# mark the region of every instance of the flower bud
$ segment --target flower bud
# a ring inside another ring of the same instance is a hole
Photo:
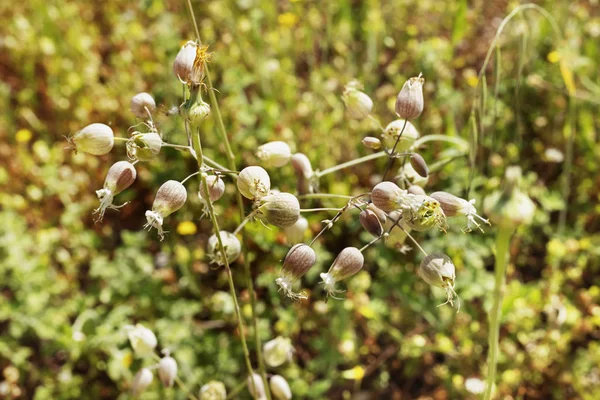
[[[278,337],[265,343],[263,347],[263,351],[265,363],[270,367],[276,368],[280,366],[286,362],[291,360],[294,350],[294,349],[289,338],[284,338],[278,335]]]
[[[416,153],[412,153],[410,159],[410,163],[416,173],[422,177],[427,178],[429,173],[429,170],[427,165],[423,157]]]
[[[79,151],[94,155],[104,155],[110,152],[114,145],[114,134],[112,129],[107,125],[100,123],[94,123],[85,127],[71,136],[67,138],[69,148],[73,149],[76,154]]]
[[[431,194],[430,196],[439,202],[442,209],[447,217],[463,216],[467,216],[467,227],[463,229],[463,232],[471,232],[474,226],[484,232],[480,225],[475,219],[476,217],[486,224],[491,224],[488,220],[483,218],[477,214],[477,211],[474,205],[476,201],[473,199],[468,201],[446,192],[440,191]]]
[[[292,393],[289,385],[287,381],[282,376],[278,375],[273,375],[270,379],[270,385],[271,391],[276,400],[292,400]]]
[[[446,233],[447,225],[446,217],[438,201],[428,196],[408,194],[402,201],[401,208],[403,212],[403,219],[410,228],[416,231],[420,232],[428,230],[435,226]]]
[[[399,119],[389,123],[384,130],[382,137],[387,148],[392,149],[401,132],[402,132],[396,148],[396,152],[405,152],[411,148],[420,135],[418,131],[410,121],[406,121],[406,127],[404,119]]]
[[[198,196],[203,200],[209,197],[212,203],[220,199],[224,193],[225,189],[225,185],[223,180],[217,175],[210,175],[206,177],[206,183],[208,187],[208,192],[209,196],[207,196],[203,184],[200,185]]]
[[[359,89],[361,85],[354,81],[346,86],[343,94],[342,99],[346,106],[347,112],[350,118],[359,120],[368,117],[373,107],[373,102],[370,97]]]
[[[300,213],[300,206],[297,198],[293,195],[289,193],[272,193],[260,199],[257,211],[257,218],[264,222],[283,228],[291,226],[299,219]]]
[[[308,230],[309,226],[307,219],[301,216],[294,224],[288,227],[284,228],[284,232],[286,236],[288,243],[294,244],[303,241],[305,235]]]
[[[138,396],[142,393],[149,387],[153,380],[153,375],[150,369],[146,368],[142,368],[142,369],[138,371],[134,378],[132,385],[132,393],[134,397]]]
[[[382,236],[384,232],[383,228],[382,223],[376,213],[370,209],[366,208],[368,209],[363,210],[359,215],[359,220],[364,229],[374,236],[378,237]]]
[[[250,393],[255,400],[265,400],[266,398],[265,390],[263,381],[260,375],[256,373],[252,373],[252,375],[248,377],[248,389]]]
[[[118,209],[123,206],[113,206],[113,197],[129,187],[136,180],[136,171],[133,165],[126,161],[119,161],[112,165],[109,170],[105,179],[103,189],[97,190],[96,193],[100,201],[100,206],[93,212],[99,214],[98,221],[101,221],[107,208]]]
[[[218,381],[211,381],[201,387],[199,395],[199,400],[226,400],[227,394],[225,386],[222,382]]]
[[[399,203],[402,198],[404,190],[400,189],[394,182],[385,181],[376,185],[373,189],[371,195],[371,200],[376,207],[386,212],[390,212],[399,208]]]
[[[127,332],[130,343],[134,351],[137,355],[142,357],[153,353],[154,349],[157,345],[157,339],[153,332],[141,324],[138,323],[134,326],[129,325],[125,328]]]
[[[159,134],[155,132],[151,132],[147,133],[136,133],[128,140],[126,145],[128,157],[131,159],[143,161],[149,161],[159,154],[163,143]]]
[[[164,237],[164,232],[162,228],[163,220],[168,216],[182,207],[185,203],[187,199],[187,192],[184,186],[179,181],[169,180],[160,187],[153,203],[152,211],[148,210],[145,215],[147,219],[147,223],[143,228],[150,229],[154,226],[158,231],[161,241]]]
[[[243,196],[251,200],[256,201],[269,194],[270,186],[270,178],[266,170],[258,166],[251,166],[243,169],[238,175],[237,184],[238,189]]]
[[[294,168],[297,179],[297,190],[298,194],[306,194],[312,192],[311,181],[310,181],[313,176],[313,170],[309,159],[304,154],[300,153],[295,153],[291,158],[291,163]]]
[[[367,148],[371,149],[376,150],[381,148],[381,142],[378,138],[372,137],[366,137],[362,140],[362,144]]]
[[[339,291],[334,288],[336,283],[358,273],[362,269],[364,262],[364,258],[362,252],[358,249],[354,247],[346,247],[338,255],[327,273],[321,273],[320,276],[328,294],[333,297]]]
[[[131,112],[138,118],[147,118],[151,117],[152,112],[156,109],[156,105],[155,101],[151,95],[145,92],[141,92],[132,97],[130,105]]]
[[[423,79],[420,73],[419,76],[410,78],[403,86],[397,97],[395,108],[396,113],[399,117],[410,120],[419,117],[423,110],[424,105],[423,92],[424,77]]]
[[[418,274],[424,281],[433,286],[444,288],[447,294],[447,302],[454,306],[454,299],[458,297],[454,291],[455,277],[455,267],[451,259],[447,255],[438,253],[433,253],[424,258],[421,263],[418,270]]]
[[[425,190],[421,187],[417,185],[412,185],[407,188],[408,193],[416,195],[426,195],[426,194]]]
[[[266,167],[282,167],[290,161],[292,155],[289,146],[285,142],[279,141],[273,141],[258,147],[256,154]]]
[[[300,243],[292,247],[288,252],[284,260],[280,276],[275,281],[283,293],[294,300],[298,300],[307,298],[306,294],[293,292],[292,285],[299,279],[307,273],[316,262],[316,255],[313,249],[308,245]]]
[[[230,264],[237,260],[241,253],[241,244],[238,238],[233,234],[221,229],[220,234],[221,241],[227,258],[227,262]],[[222,254],[216,234],[214,234],[208,239],[207,254],[210,260],[220,266],[226,265]]]
[[[198,102],[194,103],[188,112],[188,117],[192,125],[197,125],[201,123],[210,113],[211,109],[209,104],[201,100]]]
[[[167,355],[161,359],[159,363],[158,372],[159,378],[164,386],[168,387],[172,387],[176,376],[177,376],[178,365],[174,358]]]

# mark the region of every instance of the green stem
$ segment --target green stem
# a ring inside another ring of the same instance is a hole
[[[388,154],[384,151],[376,153],[346,162],[324,170],[315,172],[315,175],[319,178],[330,173],[336,172],[336,171],[366,162],[375,159],[383,157]]]
[[[495,285],[493,296],[493,304],[489,314],[489,330],[488,339],[489,345],[487,365],[488,363],[488,370],[486,382],[486,388],[483,399],[490,400],[492,395],[495,382],[497,367],[499,340],[499,328],[500,324],[502,303],[505,289],[506,273],[510,240],[513,232],[512,228],[500,227],[496,239]]]

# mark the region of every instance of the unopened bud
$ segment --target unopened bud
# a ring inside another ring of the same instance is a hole
[[[126,145],[128,157],[131,159],[143,161],[150,161],[158,155],[162,146],[162,139],[158,133],[154,132],[147,133],[139,133],[135,134],[128,140]]]
[[[221,241],[229,264],[237,260],[241,253],[241,244],[238,238],[233,233],[221,230],[220,235]],[[221,251],[216,234],[213,234],[208,241],[207,254],[211,261],[220,266],[225,265],[225,260]]]
[[[271,391],[276,400],[292,400],[292,394],[291,389],[287,381],[282,376],[278,375],[273,375],[270,379],[270,385]]]
[[[440,191],[431,194],[430,196],[439,202],[442,209],[447,217],[463,216],[467,216],[467,226],[462,232],[471,232],[474,226],[484,232],[480,225],[475,219],[476,218],[489,225],[489,221],[478,215],[475,206],[475,199],[468,201],[446,192]]]
[[[307,219],[301,216],[294,224],[288,227],[284,228],[284,232],[286,236],[288,243],[294,244],[303,241],[305,235],[308,230],[309,226]]]
[[[374,205],[380,209],[386,212],[390,212],[394,210],[399,208],[399,202],[401,201],[402,197],[404,191],[392,182],[385,181],[376,185],[373,189],[371,195],[371,199]]]
[[[185,203],[187,199],[187,191],[183,185],[179,181],[169,180],[160,187],[153,203],[152,211],[146,211],[147,224],[143,227],[149,229],[153,227],[157,228],[161,241],[164,237],[164,232],[162,228],[163,220],[168,216],[182,207]]]
[[[304,299],[307,296],[302,293],[295,293],[292,288],[293,284],[299,279],[307,273],[316,262],[316,254],[312,248],[305,244],[297,244],[289,250],[283,262],[282,269],[280,273],[280,277],[275,280],[276,283],[286,296],[296,300]]]
[[[174,358],[167,355],[160,360],[158,368],[158,372],[159,378],[164,386],[168,387],[172,387],[177,374],[178,367],[177,363]]]
[[[279,141],[273,141],[258,147],[256,154],[257,156],[262,162],[266,167],[281,167],[288,163],[292,156],[291,151],[289,147],[285,142]]]
[[[238,189],[243,196],[251,200],[256,201],[269,194],[270,186],[270,178],[266,170],[258,166],[251,166],[243,169],[238,175],[237,184]]]
[[[424,105],[423,90],[424,79],[421,74],[417,77],[413,77],[406,81],[397,97],[395,108],[396,113],[399,117],[410,120],[419,117],[423,110]]]
[[[416,195],[426,195],[426,193],[424,189],[420,186],[416,185],[412,185],[407,188],[408,193]]]
[[[363,210],[359,215],[359,220],[364,229],[366,230],[371,234],[376,237],[380,237],[384,232],[383,228],[382,223],[375,212],[367,208],[367,209]]]
[[[334,296],[339,291],[334,288],[336,283],[358,273],[362,269],[364,262],[364,257],[361,251],[355,247],[346,247],[338,255],[327,273],[321,273],[320,276],[324,285],[328,295]]]
[[[194,103],[188,112],[188,117],[192,125],[197,125],[201,123],[210,113],[211,109],[209,104],[201,100],[198,102]]]
[[[134,378],[132,385],[132,393],[134,397],[138,396],[142,393],[149,387],[153,380],[153,375],[150,369],[146,368],[142,368],[142,369],[138,371]]]
[[[418,174],[422,177],[427,178],[429,173],[429,170],[427,165],[425,161],[422,156],[416,153],[412,153],[410,159],[410,163],[417,174]]]
[[[218,381],[211,381],[201,387],[199,395],[200,400],[226,400],[227,394],[225,386],[222,382]]]
[[[264,222],[283,228],[291,226],[299,219],[300,213],[300,206],[297,198],[293,195],[289,193],[273,193],[260,199],[257,211],[257,217]]]
[[[152,331],[141,324],[137,323],[134,327],[130,325],[126,327],[127,334],[131,345],[136,355],[141,356],[145,356],[153,353],[155,348],[157,345],[157,339],[155,335]]]
[[[263,381],[260,375],[256,373],[252,373],[252,375],[248,377],[248,389],[250,393],[255,400],[265,400],[266,398],[265,390],[264,386]]]
[[[378,138],[372,137],[366,137],[362,140],[362,144],[367,148],[371,149],[376,150],[381,148],[381,142]]]
[[[363,92],[359,90],[360,86],[357,82],[353,81],[347,85],[343,94],[342,99],[346,106],[347,112],[350,118],[360,120],[369,116],[373,107],[373,102],[369,96]]]
[[[458,297],[454,291],[455,277],[455,267],[451,259],[447,255],[439,253],[433,253],[424,258],[421,263],[418,270],[418,274],[424,281],[433,286],[444,288],[447,294],[447,302],[454,306],[454,300]]]
[[[104,155],[110,152],[114,145],[114,134],[112,129],[107,125],[100,123],[94,123],[85,127],[71,136],[67,138],[69,144],[69,148],[73,149],[76,154],[79,151],[94,155]]]
[[[410,121],[406,121],[406,127],[404,119],[399,119],[389,123],[384,130],[382,137],[387,148],[392,149],[401,132],[402,132],[396,148],[396,152],[405,152],[411,148],[420,135],[416,128]]]
[[[209,196],[206,195],[205,189],[203,184],[200,185],[199,192],[199,197],[204,200],[210,197],[211,202],[214,202],[220,199],[224,193],[225,189],[225,184],[223,180],[217,175],[210,175],[206,177],[206,183],[208,187],[208,192]]]
[[[293,355],[294,349],[289,338],[278,336],[278,337],[265,343],[263,347],[263,351],[265,363],[270,367],[278,367],[285,363],[285,362],[290,361]]]
[[[126,161],[119,161],[112,165],[109,170],[105,179],[103,189],[97,190],[96,193],[100,201],[100,206],[94,212],[99,214],[98,221],[101,221],[105,213],[105,210],[109,208],[116,209],[120,208],[122,206],[113,206],[113,197],[129,187],[135,181],[137,173],[133,165]]]
[[[145,92],[141,92],[132,97],[130,105],[131,112],[138,118],[149,118],[154,110],[156,109],[156,105],[155,101],[151,95]]]

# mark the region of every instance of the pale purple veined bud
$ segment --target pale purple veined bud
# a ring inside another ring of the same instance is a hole
[[[490,225],[490,222],[477,214],[477,210],[475,207],[475,200],[473,199],[468,201],[446,192],[440,191],[431,194],[430,196],[438,201],[446,216],[449,217],[463,216],[467,217],[467,225],[463,230],[464,233],[469,232],[476,228],[483,232],[481,225],[474,219],[477,218],[484,223]]]
[[[151,118],[151,114],[156,108],[156,104],[154,98],[149,94],[145,92],[141,92],[132,97],[130,105],[130,110],[136,117],[141,118]]]
[[[427,164],[421,155],[417,154],[418,153],[413,153],[410,157],[410,163],[417,174],[418,174],[422,177],[427,178],[429,174],[429,170]]]
[[[238,189],[243,196],[254,201],[261,199],[269,194],[271,182],[270,183],[270,178],[266,170],[258,166],[251,166],[243,169],[238,175],[237,184]]]
[[[310,193],[312,192],[311,179],[314,173],[310,161],[306,155],[302,153],[295,153],[291,158],[291,163],[294,169],[297,179],[297,191],[299,195]]]
[[[270,379],[270,386],[272,395],[274,396],[276,400],[292,400],[292,394],[291,389],[287,381],[282,376],[278,375],[273,375]]]
[[[201,200],[206,200],[209,196],[212,203],[220,199],[224,193],[225,189],[225,184],[221,177],[217,175],[210,175],[206,177],[206,183],[208,187],[208,197],[206,194],[203,183],[200,185],[198,194]]]
[[[410,120],[419,117],[423,110],[424,105],[423,90],[424,79],[420,73],[418,77],[413,77],[406,81],[397,97],[395,108],[396,113],[399,117]]]
[[[421,136],[415,127],[410,121],[406,121],[406,127],[404,119],[399,119],[389,123],[384,130],[383,134],[381,135],[385,145],[388,149],[392,149],[401,132],[402,132],[396,148],[396,152],[404,152],[410,149],[414,144],[416,140]],[[403,126],[405,130],[402,130]]]
[[[362,268],[364,264],[364,257],[361,251],[355,247],[345,247],[338,255],[327,273],[321,273],[320,276],[327,292],[329,296],[335,297],[335,294],[339,292],[335,287],[336,283],[358,273]]]
[[[126,161],[119,161],[112,165],[108,171],[103,188],[96,191],[97,196],[100,201],[100,206],[93,212],[99,214],[97,221],[101,221],[107,208],[118,209],[125,205],[117,206],[113,205],[113,198],[127,188],[132,185],[136,178],[136,170],[132,164]]]
[[[374,205],[373,203],[369,203],[366,208],[371,211],[375,213],[379,220],[381,224],[385,224],[387,219],[386,213],[382,210]]]
[[[67,138],[69,148],[74,150],[75,154],[79,151],[94,155],[104,155],[109,153],[112,149],[114,145],[114,134],[112,129],[108,125],[100,123],[94,123],[89,125]]]
[[[210,113],[211,109],[209,104],[201,100],[192,105],[187,114],[189,120],[192,125],[197,125],[201,123]]]
[[[363,119],[369,116],[373,107],[373,102],[369,96],[360,90],[363,87],[357,82],[352,80],[345,88],[342,98],[343,102],[345,103],[348,116],[353,119]]]
[[[163,385],[167,387],[172,387],[174,382],[177,375],[178,367],[176,360],[168,355],[167,355],[159,361],[158,368],[158,372],[159,378]]]
[[[364,229],[372,235],[376,237],[379,237],[383,235],[384,231],[382,223],[379,218],[375,212],[368,208],[364,210],[359,214],[359,220]]]
[[[438,201],[426,195],[418,195],[408,194],[403,199],[400,207],[403,213],[403,219],[410,228],[418,232],[422,232],[430,229],[436,227],[445,233],[447,229],[447,219]]]
[[[150,132],[148,133],[136,133],[128,140],[126,144],[128,157],[133,160],[149,161],[156,157],[160,152],[162,145],[162,139],[158,133],[154,132]]]
[[[297,198],[293,195],[289,193],[272,193],[259,200],[256,212],[256,217],[262,221],[276,226],[282,228],[288,227],[296,223],[300,216],[300,205]]]
[[[222,382],[218,381],[211,381],[201,387],[199,395],[199,400],[226,400],[227,394],[225,386]]]
[[[302,242],[308,230],[309,226],[308,220],[304,217],[300,216],[296,222],[292,225],[283,229],[286,236],[288,243],[293,244],[297,243]]]
[[[316,263],[316,254],[310,246],[301,243],[294,246],[289,250],[284,260],[280,275],[275,281],[281,291],[288,297],[294,300],[299,300],[308,298],[304,292],[296,293],[293,290],[293,284],[308,272],[312,266]]]
[[[278,336],[276,338],[266,342],[263,347],[263,351],[264,359],[267,366],[275,368],[280,366],[286,362],[291,360],[294,352],[294,349],[289,338]]]
[[[265,387],[262,379],[260,375],[256,373],[252,373],[252,375],[248,377],[248,389],[252,397],[256,400],[266,400]]]
[[[139,323],[134,326],[129,325],[125,327],[130,343],[136,355],[143,357],[152,354],[157,345],[157,339],[155,335],[152,331]]]
[[[146,229],[156,228],[161,239],[164,239],[164,232],[162,227],[164,218],[165,218],[182,207],[185,203],[187,199],[187,190],[179,181],[169,180],[162,185],[157,192],[155,199],[153,203],[152,211],[148,210],[145,215],[148,223],[143,227]]]
[[[403,197],[405,191],[392,182],[385,181],[378,184],[372,189],[371,196],[371,200],[376,207],[386,212],[390,212],[399,208],[401,204],[399,204]]]
[[[150,369],[146,368],[142,368],[142,369],[138,371],[133,380],[131,389],[132,391],[132,396],[136,397],[143,393],[151,384],[153,380],[153,375]]]
[[[412,185],[407,188],[408,193],[416,195],[426,195],[426,193],[424,189],[420,186],[416,185]]]
[[[364,147],[371,149],[376,150],[380,149],[382,145],[380,140],[377,138],[368,136],[368,137],[363,138],[362,143]]]
[[[452,261],[447,255],[439,253],[434,253],[425,257],[422,261],[418,269],[418,274],[424,281],[433,286],[434,286],[446,289],[447,301],[443,304],[450,303],[453,307],[455,299],[458,302],[458,296],[454,290],[455,278],[455,267]],[[459,302],[457,307],[460,307]]]
[[[241,253],[241,244],[238,238],[232,233],[222,230],[220,234],[221,241],[226,255],[227,263],[231,264],[233,262],[238,259]],[[214,234],[208,239],[207,254],[210,260],[220,266],[226,265],[225,259],[222,254],[216,234]]]
[[[258,147],[256,155],[266,167],[281,167],[289,162],[292,156],[290,148],[285,142],[279,141],[275,141],[264,144]]]

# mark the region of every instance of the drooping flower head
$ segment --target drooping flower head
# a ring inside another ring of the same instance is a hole
[[[164,232],[162,227],[164,218],[165,218],[182,207],[185,203],[187,199],[187,190],[179,181],[169,180],[162,185],[157,192],[153,205],[152,210],[148,210],[145,215],[147,219],[147,224],[143,227],[146,229],[156,228],[161,239],[164,239]]]
[[[447,255],[439,253],[433,253],[425,257],[422,261],[418,270],[418,274],[424,281],[433,286],[434,286],[446,289],[447,300],[444,304],[450,303],[453,306],[456,300],[459,309],[461,304],[458,301],[458,296],[454,290],[455,280],[455,267],[452,261]]]
[[[95,191],[100,201],[100,206],[93,212],[98,214],[97,221],[101,221],[105,213],[106,209],[118,209],[124,206],[126,203],[120,206],[113,205],[113,197],[127,189],[135,180],[137,175],[136,170],[132,164],[126,161],[119,161],[112,165],[109,169],[102,189]]]
[[[431,194],[430,196],[439,202],[446,216],[450,217],[463,216],[467,216],[467,225],[463,230],[463,232],[471,232],[475,228],[476,228],[483,232],[481,225],[474,219],[477,218],[482,222],[490,226],[490,222],[477,214],[477,210],[475,207],[475,200],[473,199],[468,201],[446,192],[439,191]]]
[[[293,291],[293,284],[299,279],[307,273],[316,262],[316,254],[312,248],[305,244],[297,244],[290,249],[285,257],[280,275],[275,281],[284,295],[294,300],[299,300],[308,298],[304,292],[297,293]]]
[[[364,264],[364,257],[361,251],[355,247],[346,247],[337,256],[327,273],[321,273],[320,276],[327,292],[329,296],[335,297],[335,293],[341,292],[335,288],[335,284],[338,282],[356,274],[361,270]]]

